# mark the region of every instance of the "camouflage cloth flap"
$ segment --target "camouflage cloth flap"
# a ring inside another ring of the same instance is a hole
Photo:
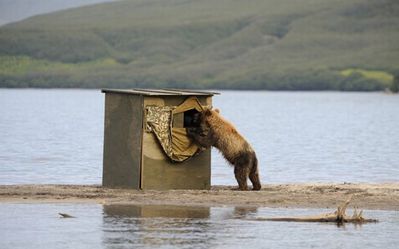
[[[173,121],[173,114],[184,112],[188,110],[195,109],[200,112],[203,108],[196,97],[190,97],[177,107],[169,106],[146,106],[146,130],[154,133],[164,152],[173,162],[182,162],[190,158],[202,150],[187,137],[186,128],[176,128],[172,127]]]
[[[146,106],[146,129],[155,133],[156,136],[164,151],[168,155],[171,159],[173,155],[172,146],[172,140],[171,131],[170,127],[172,126],[172,107],[168,106],[161,107],[159,106]]]

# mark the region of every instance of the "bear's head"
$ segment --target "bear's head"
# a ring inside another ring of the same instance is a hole
[[[209,122],[212,122],[213,119],[217,118],[219,117],[217,117],[220,112],[219,109],[217,109],[205,108],[202,112],[198,113],[196,113],[200,115],[195,117],[195,123],[196,131],[194,131],[198,134],[200,134],[203,136],[209,132],[210,128]]]

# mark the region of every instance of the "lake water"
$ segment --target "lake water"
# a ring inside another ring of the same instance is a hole
[[[258,217],[293,216],[319,214],[328,210],[281,209],[232,207],[192,207],[170,206],[120,206],[116,205],[106,206],[91,204],[0,204],[0,248],[11,249],[71,248],[75,249],[86,248],[206,248],[298,248],[349,248],[353,249],[378,248],[397,248],[399,241],[399,220],[398,213],[393,211],[366,211],[366,216],[372,218],[378,218],[381,222],[359,225],[347,224],[343,226],[339,226],[329,223],[305,223],[254,221]],[[77,218],[60,218],[58,212],[71,214]]]
[[[220,96],[214,96],[214,106],[220,108],[223,115],[234,123],[239,131],[250,141],[258,154],[262,183],[315,182],[386,182],[399,181],[399,96],[380,93],[297,92],[237,91],[223,91]],[[0,89],[0,184],[44,183],[89,184],[101,184],[102,171],[103,122],[104,114],[104,95],[98,90],[58,90]],[[214,151],[212,157],[212,185],[236,185],[232,168],[228,166],[218,152]]]
[[[0,248],[75,248],[277,248],[396,248],[399,243],[399,214],[394,211],[366,211],[365,216],[381,220],[374,224],[337,226],[333,224],[272,222],[256,221],[256,217],[288,216],[318,214],[332,210],[308,209],[280,209],[236,207],[127,206],[87,204],[22,204],[0,203]],[[254,147],[259,158],[262,183],[317,182],[386,182],[399,181],[399,110],[399,96],[380,93],[292,92],[245,92],[227,91],[214,98],[214,106],[220,108],[224,116],[233,122]],[[99,90],[26,90],[0,89],[0,184],[50,183],[59,184],[101,184],[102,162],[104,97]],[[212,185],[236,185],[232,168],[227,166],[221,155],[214,151],[212,158]],[[77,216],[70,219],[59,218],[59,212]]]

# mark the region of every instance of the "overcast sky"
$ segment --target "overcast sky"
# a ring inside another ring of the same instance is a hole
[[[114,0],[0,0],[0,25],[21,20],[35,15],[42,14],[64,9],[86,5],[104,2],[109,2]]]

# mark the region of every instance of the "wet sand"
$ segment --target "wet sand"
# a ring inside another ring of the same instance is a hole
[[[334,208],[348,198],[353,195],[350,207],[358,207],[362,209],[399,210],[399,183],[367,184],[353,184],[349,183],[335,184],[305,183],[307,184],[277,184],[263,185],[262,191],[235,191],[232,186],[213,186],[211,190],[170,190],[166,191],[146,190],[107,189],[97,185],[0,185],[0,203],[52,203],[56,202],[79,203],[120,204],[149,205],[175,205],[198,206],[243,206],[266,207],[293,208]]]

